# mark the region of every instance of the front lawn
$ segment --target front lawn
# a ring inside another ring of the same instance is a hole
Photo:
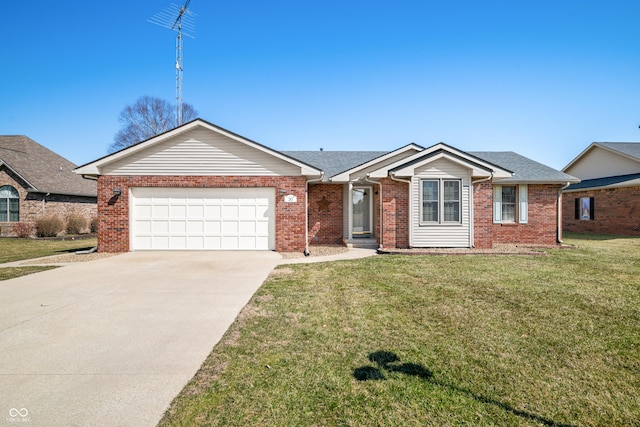
[[[316,264],[281,266],[264,284],[207,359],[202,368],[173,403],[160,425],[277,426],[400,426],[449,425],[612,426],[637,425],[640,412],[640,239],[570,235],[564,242],[579,245],[579,250],[551,250],[547,257],[495,256],[381,256],[359,260]]]
[[[52,255],[56,255],[79,250],[91,248],[97,244],[97,239],[93,237],[92,238],[66,239],[62,240],[52,239],[33,239],[11,238],[0,238],[0,264],[10,262],[37,258]],[[30,266],[26,267],[0,267],[0,281],[6,280],[54,268],[53,266]]]
[[[97,245],[97,240],[95,237],[87,238],[72,239],[70,238],[62,240],[52,239],[33,239],[11,238],[0,238],[0,264],[4,263],[53,255],[85,249],[93,247]]]

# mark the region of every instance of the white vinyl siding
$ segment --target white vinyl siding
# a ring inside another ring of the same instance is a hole
[[[300,168],[285,161],[221,134],[213,133],[205,129],[194,129],[151,147],[104,166],[102,175],[166,175],[233,176],[298,176],[302,173]]]
[[[415,247],[469,247],[470,237],[470,194],[469,187],[471,182],[469,169],[445,159],[439,159],[415,170],[415,174],[412,179],[411,190],[411,215],[410,219],[411,233],[411,239],[410,246]],[[440,197],[440,222],[429,223],[422,221],[422,184],[425,180],[441,182]],[[457,202],[453,200],[455,191],[452,192],[454,185],[444,190],[444,182],[459,182],[459,197]],[[455,209],[459,210],[459,221],[446,222],[444,217],[454,218]],[[445,202],[445,198],[451,199]]]
[[[525,183],[521,185],[495,185],[493,188],[493,223],[528,223],[528,187]]]
[[[275,188],[131,188],[131,250],[275,250]]]
[[[613,176],[616,176],[639,173],[640,169],[640,163],[636,161],[602,148],[595,146],[577,162],[564,172],[584,180]]]

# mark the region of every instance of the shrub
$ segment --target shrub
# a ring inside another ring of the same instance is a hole
[[[15,233],[17,237],[22,238],[27,238],[31,236],[33,232],[33,228],[32,224],[28,223],[20,222],[13,225],[13,232]]]
[[[70,214],[67,218],[67,225],[66,229],[68,234],[79,234],[84,231],[87,227],[87,222],[86,218],[78,214]]]
[[[90,232],[92,233],[96,233],[98,229],[98,218],[96,217],[92,217],[90,223]]]
[[[40,237],[54,237],[64,230],[64,222],[60,217],[56,216],[48,216],[46,217],[40,217],[36,222],[35,226],[37,235]]]

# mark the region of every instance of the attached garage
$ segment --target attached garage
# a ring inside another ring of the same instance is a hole
[[[323,172],[317,168],[200,119],[196,120],[77,168],[76,173],[98,181],[98,252],[125,252],[135,250],[274,250],[280,252],[303,252],[307,247],[307,183],[321,179]]]
[[[275,250],[275,188],[162,188],[152,187],[150,188],[131,188],[131,250]]]

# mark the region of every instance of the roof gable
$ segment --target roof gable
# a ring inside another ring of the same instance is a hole
[[[513,174],[511,171],[502,167],[455,148],[443,143],[439,143],[426,149],[403,162],[389,169],[388,172],[395,176],[409,177],[414,175],[416,169],[437,160],[444,158],[452,162],[471,170],[473,177],[509,177]]]
[[[562,170],[583,179],[592,179],[636,173],[640,172],[640,143],[598,142],[593,142]]]
[[[87,175],[228,175],[247,176],[310,175],[317,176],[321,174],[320,170],[305,163],[200,119],[197,119],[182,126],[77,168],[76,173]]]
[[[43,193],[97,197],[97,186],[95,182],[84,179],[72,172],[76,165],[26,136],[0,136],[0,165],[9,169],[23,181],[28,191]]]

